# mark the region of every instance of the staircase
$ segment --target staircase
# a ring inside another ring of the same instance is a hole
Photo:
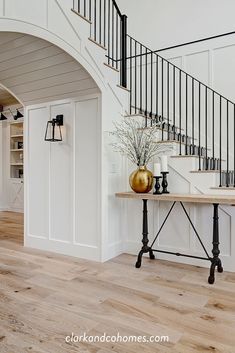
[[[115,0],[74,0],[72,11],[90,23],[90,39],[101,47],[106,49],[107,65],[119,74],[119,85],[130,92],[129,116],[139,116],[144,119],[146,128],[150,128],[160,121],[162,122],[159,138],[165,143],[172,143],[175,147],[175,153],[180,158],[195,158],[195,169],[191,172],[200,173],[209,173],[215,177],[216,183],[215,187],[231,190],[235,187],[235,104],[231,101],[202,82],[145,46],[127,33],[127,17],[121,13]]]

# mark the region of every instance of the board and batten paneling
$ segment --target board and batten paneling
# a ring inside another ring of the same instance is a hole
[[[44,140],[45,129],[49,114],[49,110],[48,107],[42,106],[42,107],[29,110],[26,120],[25,148],[27,148],[27,163],[25,166],[25,185],[27,188],[26,198],[28,226],[28,233],[33,237],[47,239],[49,235],[49,158],[49,145],[46,144]]]
[[[50,239],[59,242],[72,242],[73,224],[73,216],[72,212],[73,204],[73,151],[74,137],[73,135],[74,119],[72,111],[71,103],[65,104],[53,104],[50,108],[50,115],[55,116],[58,114],[64,114],[65,125],[62,129],[63,137],[63,143],[58,143],[50,144],[50,220]]]
[[[26,220],[25,245],[31,247],[94,260],[100,260],[100,166],[100,126],[99,95],[94,95],[88,97],[52,102],[42,105],[33,106],[26,108],[26,135],[25,150],[26,180],[25,184],[26,188],[25,194],[27,199],[26,206]],[[53,144],[44,141],[44,137],[47,121],[58,114],[64,114],[64,124],[62,128],[63,142]]]
[[[98,110],[98,99],[90,99],[88,100],[80,101],[76,103],[75,136],[75,213],[77,216],[75,219],[75,243],[83,246],[87,245],[91,247],[98,246],[100,240],[97,236],[97,231],[98,225],[96,221],[99,215],[101,205],[99,203],[98,196],[100,185],[100,163],[99,136],[97,133],[99,127]]]
[[[46,102],[85,95],[99,92],[97,85],[84,68],[75,60],[61,49],[46,41],[33,36],[16,33],[0,32],[0,39],[1,50],[0,57],[0,83],[16,96],[25,106]]]

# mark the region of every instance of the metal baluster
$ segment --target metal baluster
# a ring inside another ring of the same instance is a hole
[[[179,155],[182,155],[182,107],[181,94],[182,78],[182,73],[180,69],[179,74],[179,120],[180,136],[180,148]]]
[[[120,30],[120,34],[121,52],[121,86],[127,88],[127,16],[125,15],[123,15],[120,19],[121,26]]]
[[[110,1],[112,0],[108,0],[108,63],[110,66],[110,53],[111,55],[110,50],[111,52],[110,47],[110,33],[111,29],[110,18],[111,20],[110,16],[111,12]]]
[[[132,38],[130,38],[130,61],[129,66],[130,64],[129,68],[130,74],[130,115],[132,111],[132,97],[133,93],[132,88]],[[136,95],[136,92],[135,93]]]
[[[176,107],[175,100],[176,96],[175,87],[175,65],[173,68],[173,117],[174,133],[174,141],[176,138],[176,125],[175,127],[176,121]]]
[[[86,19],[86,0],[84,0],[84,16]]]
[[[194,133],[195,135],[194,125],[195,121],[194,123],[194,114],[195,110],[194,105],[194,80],[192,77],[192,154],[195,155],[195,138]]]
[[[145,125],[147,128],[147,120],[148,104],[148,51],[146,47],[145,54],[145,113],[146,117],[145,121]]]
[[[215,170],[215,95],[213,90],[212,97],[212,154],[213,166],[213,170]]]
[[[151,79],[151,84],[150,88],[151,86],[150,95],[150,110],[151,124],[152,127],[152,119],[153,103],[153,52],[151,52],[151,69],[150,73]]]
[[[104,10],[103,8],[104,12],[104,29],[103,27],[104,33],[104,37],[103,39],[104,47],[106,47],[106,0],[104,0]]]
[[[170,84],[169,79],[170,81],[169,72],[169,61],[167,64],[167,120],[168,124],[167,131],[167,138],[169,141],[170,137],[170,133],[169,129],[170,123],[170,119],[169,104],[169,88]]]
[[[199,127],[198,131],[199,135],[199,140],[198,138],[199,142],[199,172],[201,169],[201,83],[199,83]]]
[[[229,187],[229,103],[227,99],[227,165],[226,182],[226,187]]]
[[[158,71],[158,55],[156,55],[156,116],[159,116],[158,111],[158,95],[159,97],[158,92],[158,76],[159,78]]]
[[[119,44],[118,41],[118,37],[119,33],[118,28],[118,22],[119,16],[118,18],[118,14],[116,11],[116,69],[118,69],[118,53],[119,55],[118,44]]]
[[[219,135],[220,133],[219,142],[219,152],[220,158],[219,162],[220,178],[220,185],[218,186],[222,187],[222,98],[220,95],[220,109],[219,126]]]
[[[78,13],[80,13],[80,0],[78,0]]]
[[[98,15],[99,19],[99,44],[102,44],[102,0],[99,0],[99,17]]]
[[[112,1],[112,44],[111,42],[112,46],[112,65],[114,68],[114,4]]]
[[[164,130],[165,122],[163,122],[164,118],[164,66],[163,57],[162,60],[161,72],[162,80],[161,86],[162,94],[162,140],[164,140]]]
[[[205,158],[206,156],[205,164],[206,168],[204,169],[208,170],[208,159],[207,161],[208,153],[208,122],[207,124],[208,117],[207,96],[207,87],[205,87],[205,142],[206,154]]]
[[[188,155],[188,76],[186,73],[186,88],[185,86],[186,90],[186,139],[185,154]]]
[[[135,40],[135,115],[137,112],[137,43]]]
[[[91,21],[92,14],[91,1],[92,0],[89,0],[89,20]]]
[[[96,42],[97,36],[97,0],[94,0],[94,39]]]
[[[140,110],[142,114],[142,44],[140,44]]]

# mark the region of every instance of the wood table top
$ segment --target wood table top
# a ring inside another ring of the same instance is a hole
[[[173,201],[193,203],[210,204],[214,204],[234,205],[235,207],[235,195],[216,195],[194,194],[179,194],[175,193],[155,195],[151,193],[143,193],[145,194],[130,192],[119,192],[121,193],[116,193],[116,197],[120,198],[135,199],[158,201],[168,201],[175,202]]]

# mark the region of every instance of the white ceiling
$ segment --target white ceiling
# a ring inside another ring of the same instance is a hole
[[[77,97],[91,93],[100,92],[95,82],[84,68],[68,54],[58,47],[44,40],[28,35],[11,32],[0,32],[0,44],[1,48],[0,57],[0,84],[9,89],[19,100],[22,104],[27,105],[68,98]],[[2,99],[7,101],[7,97],[3,91]]]
[[[19,103],[14,96],[13,96],[5,89],[0,86],[0,105],[4,107],[7,106],[15,105]]]

